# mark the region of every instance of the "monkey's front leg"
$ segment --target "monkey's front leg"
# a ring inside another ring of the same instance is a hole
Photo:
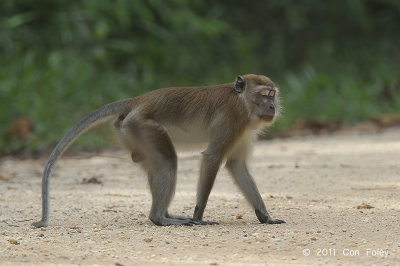
[[[242,191],[247,199],[251,204],[254,207],[256,215],[258,219],[261,223],[274,224],[278,224],[285,223],[285,221],[277,219],[272,219],[267,211],[264,203],[255,183],[247,168],[246,163],[234,160],[235,159],[231,159],[227,161],[226,165],[231,174],[239,187]]]
[[[203,157],[201,165],[200,176],[197,189],[197,200],[193,218],[194,221],[200,222],[203,224],[219,224],[216,222],[204,221],[202,220],[204,211],[208,200],[209,195],[213,186],[215,179],[221,163],[221,159],[220,156],[215,156],[214,153],[207,149],[203,154]]]

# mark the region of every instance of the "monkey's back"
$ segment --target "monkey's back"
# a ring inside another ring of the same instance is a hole
[[[175,123],[181,123],[190,122],[191,120],[198,119],[208,125],[217,115],[223,114],[235,117],[239,116],[243,118],[242,114],[246,113],[246,108],[243,102],[239,97],[238,93],[234,92],[233,84],[229,83],[214,86],[194,87],[176,87],[164,88],[152,91],[136,98],[141,104],[140,112],[147,118],[153,119],[162,123],[171,121]],[[232,102],[237,108],[234,110],[230,107]]]
[[[247,117],[247,111],[243,101],[235,91],[232,83],[228,83],[214,86],[194,87],[174,87],[159,89],[145,94],[136,98],[135,99],[140,107],[137,111],[143,118],[153,120],[165,126],[174,144],[185,149],[196,149],[208,141],[213,129],[213,123],[219,120],[223,120],[218,130],[224,132],[224,130],[230,131],[235,130],[239,130],[247,121],[242,118]],[[236,108],[232,109],[232,103]],[[187,146],[190,142],[191,146]]]

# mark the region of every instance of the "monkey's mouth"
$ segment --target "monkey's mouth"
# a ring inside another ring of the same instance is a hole
[[[269,122],[273,120],[274,119],[274,115],[271,115],[267,114],[265,115],[260,115],[260,119],[264,121]]]

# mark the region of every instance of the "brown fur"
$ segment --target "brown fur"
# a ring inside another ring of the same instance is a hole
[[[210,125],[217,113],[226,114],[228,116],[245,117],[246,112],[246,108],[233,89],[232,83],[213,86],[197,87],[171,87],[152,91],[144,95],[137,97],[137,104],[144,106],[138,109],[145,114],[144,118],[153,119],[159,122],[183,122],[187,120],[198,119],[203,120],[205,124]],[[235,105],[235,108],[230,108]]]

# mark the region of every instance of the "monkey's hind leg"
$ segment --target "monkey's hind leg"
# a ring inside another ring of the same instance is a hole
[[[136,121],[132,119],[124,126],[128,126],[131,135],[138,149],[133,151],[131,155],[134,162],[139,162],[147,173],[148,177],[148,181],[152,196],[152,204],[149,217],[153,223],[160,226],[179,225],[192,225],[197,224],[191,219],[183,217],[177,217],[168,214],[168,208],[174,195],[177,176],[177,156],[172,143],[165,129],[160,125],[154,121]]]
[[[190,219],[186,219],[183,217],[177,217],[173,215],[168,215],[168,208],[173,198],[176,184],[177,160],[176,155],[174,156],[169,156],[169,158],[165,158],[157,163],[158,166],[154,165],[152,169],[148,169],[148,179],[151,192],[152,196],[152,206],[150,212],[149,218],[154,224],[162,226],[175,225],[194,225],[193,221]]]

